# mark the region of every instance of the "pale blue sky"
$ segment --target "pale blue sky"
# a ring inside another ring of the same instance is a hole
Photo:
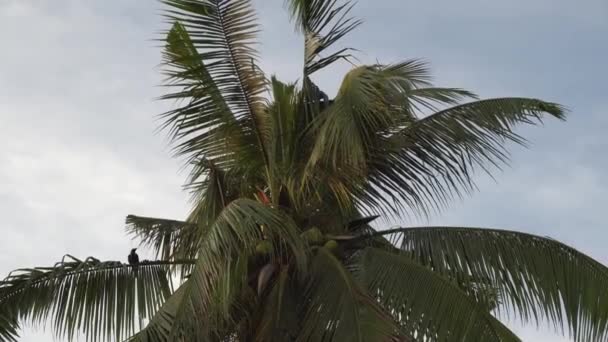
[[[103,259],[124,259],[133,243],[123,233],[124,216],[131,213],[183,219],[188,210],[187,195],[179,190],[185,175],[178,172],[179,162],[171,159],[164,136],[153,133],[158,124],[153,117],[168,107],[152,100],[161,94],[159,69],[160,53],[153,39],[162,27],[158,3],[152,0],[0,0],[0,213],[3,238],[0,242],[0,274],[4,275],[14,268],[53,264],[66,252],[83,258],[90,255]],[[529,96],[559,102],[572,109],[567,123],[550,121],[545,126],[519,130],[532,141],[531,149],[513,148],[513,166],[495,174],[496,182],[482,175],[478,178],[480,192],[465,200],[456,202],[430,224],[484,226],[515,229],[556,238],[608,264],[608,223],[604,220],[608,190],[608,137],[608,100],[605,82],[608,78],[608,2],[604,0],[521,0],[499,1],[469,0],[454,1],[360,0],[354,12],[366,21],[346,42],[361,50],[361,62],[388,62],[421,57],[432,63],[438,85],[468,88],[484,96]],[[293,33],[280,0],[256,0],[263,29],[260,50],[265,71],[286,80],[296,80],[301,69],[302,42]],[[545,329],[515,327],[525,341],[561,341]],[[348,64],[320,74],[317,80],[332,92]],[[25,331],[22,341],[50,341],[50,333]],[[407,226],[426,222],[401,222]]]

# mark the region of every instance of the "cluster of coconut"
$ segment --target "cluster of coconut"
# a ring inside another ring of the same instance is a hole
[[[313,227],[301,233],[300,236],[311,246],[321,246],[326,249],[333,253],[337,251],[339,246],[336,240],[329,238],[322,233],[317,227]],[[257,254],[265,255],[271,253],[273,247],[270,241],[264,240],[257,244],[256,249]]]

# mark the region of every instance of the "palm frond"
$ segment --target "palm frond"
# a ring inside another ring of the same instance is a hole
[[[254,46],[258,28],[250,0],[227,1],[223,0],[162,0],[169,8],[165,15],[175,24],[168,35],[167,62],[173,68],[177,67],[177,71],[170,69],[168,73],[177,86],[183,86],[184,90],[168,97],[190,99],[190,104],[165,114],[166,122],[172,124],[173,134],[182,142],[178,146],[178,153],[188,154],[196,158],[204,157],[219,162],[215,159],[231,160],[233,165],[239,163],[233,159],[243,158],[242,154],[255,155],[257,159],[247,159],[250,163],[259,160],[262,166],[266,158],[265,142],[269,133],[263,111],[263,93],[266,89],[265,77],[256,66],[257,53]]]
[[[206,234],[199,250],[197,263],[189,279],[191,286],[184,299],[183,309],[177,314],[176,327],[177,331],[187,331],[189,336],[205,336],[217,332],[218,328],[227,324],[226,320],[232,320],[232,310],[234,306],[245,305],[240,301],[248,279],[248,260],[255,255],[260,243],[271,245],[267,255],[271,263],[293,263],[301,272],[305,272],[307,261],[307,248],[294,222],[286,215],[278,210],[249,199],[238,199],[227,205]],[[201,319],[193,323],[189,317],[201,317]]]
[[[371,146],[371,140],[381,128],[391,125],[391,114],[385,110],[380,82],[375,68],[362,66],[352,70],[345,77],[333,105],[325,112],[324,120],[318,123],[321,127],[314,132],[317,138],[311,157],[311,163],[315,163],[322,158],[335,169],[344,165],[364,168],[367,160],[368,150]]]
[[[477,95],[469,91],[458,88],[448,88],[434,87],[425,87],[410,89],[407,93],[409,102],[412,109],[420,113],[429,110],[435,112],[439,110],[441,106],[450,105],[457,105],[461,103],[465,100],[478,99]]]
[[[508,161],[508,152],[504,144],[509,140],[523,145],[526,141],[512,130],[518,124],[535,124],[548,115],[563,119],[565,114],[561,106],[535,99],[519,98],[502,98],[471,102],[441,110],[421,119],[416,118],[426,110],[432,110],[439,106],[453,105],[464,99],[477,97],[468,91],[452,88],[435,88],[430,86],[430,75],[425,62],[414,60],[388,65],[359,66],[346,75],[335,100],[316,124],[317,128],[312,132],[316,140],[309,164],[320,164],[324,170],[331,169],[336,176],[347,174],[350,178],[337,181],[348,184],[349,196],[356,198],[362,208],[366,208],[370,213],[397,214],[403,213],[428,214],[429,209],[442,209],[452,197],[474,190],[471,175],[476,166],[489,172],[488,164],[497,166]],[[358,173],[360,177],[352,177]]]
[[[8,312],[8,309],[4,308],[0,308],[0,342],[17,342],[19,327],[18,321],[15,316],[15,315]]]
[[[342,48],[324,57],[319,56],[334,44],[361,24],[360,20],[350,17],[349,14],[353,6],[349,1],[327,0],[286,0],[297,29],[304,34],[305,42],[305,58],[304,77],[306,78],[313,73],[327,66],[340,59],[348,59],[350,56],[350,48]]]
[[[177,263],[190,263],[194,261],[142,261],[136,269],[117,261],[100,261],[94,258],[88,258],[83,261],[67,255],[62,261],[51,267],[42,267],[16,270],[0,282],[0,301],[1,313],[10,312],[13,316],[7,320],[28,321],[39,324],[52,317],[53,322],[52,326],[55,334],[69,340],[73,340],[77,333],[81,333],[90,341],[106,340],[110,339],[119,340],[131,334],[139,326],[138,322],[147,317],[151,317],[171,293],[171,281],[168,275],[169,267]]]
[[[202,159],[194,163],[187,188],[192,192],[194,207],[186,221],[173,220],[129,215],[126,220],[126,231],[135,238],[140,239],[141,243],[156,252],[157,256],[164,260],[187,259],[196,259],[202,241],[209,227],[229,202],[237,198],[242,189],[237,189],[241,184],[233,184],[239,179],[233,174],[240,171],[233,169],[225,171],[216,166],[211,160]],[[192,265],[186,265],[185,273],[190,273]]]
[[[267,105],[266,110],[269,114],[271,125],[271,143],[269,149],[270,161],[273,167],[271,168],[272,172],[276,174],[273,178],[284,179],[293,171],[293,164],[299,162],[298,153],[302,147],[298,145],[298,140],[302,132],[298,130],[298,107],[299,93],[295,84],[285,84],[273,76],[271,80],[272,99]],[[273,187],[271,193],[277,193],[279,190]]]
[[[126,229],[127,233],[140,240],[140,243],[152,249],[161,260],[182,259],[193,259],[198,246],[196,237],[198,228],[196,224],[183,221],[139,216],[132,215],[128,215],[126,219]]]
[[[145,328],[141,330],[134,335],[128,338],[128,341],[135,342],[166,342],[171,341],[174,321],[185,294],[189,285],[187,280],[186,283],[182,284],[164,303],[149,321]]]
[[[318,249],[311,266],[311,275],[306,285],[304,306],[305,310],[302,316],[301,329],[297,341],[390,341],[398,332],[398,328],[390,316],[382,310],[363,288],[359,287],[341,261],[334,256],[330,251],[323,247]]]
[[[561,106],[535,99],[519,98],[500,98],[467,103],[446,109],[409,124],[398,132],[390,136],[373,154],[368,176],[369,184],[367,197],[377,197],[382,194],[391,194],[385,198],[392,200],[386,204],[397,210],[403,202],[409,206],[408,210],[426,214],[430,208],[441,209],[452,198],[474,190],[475,186],[471,176],[477,166],[489,173],[489,166],[499,167],[508,162],[509,155],[505,143],[509,141],[524,145],[526,141],[512,130],[519,124],[534,124],[541,121],[547,114],[563,120],[565,114]]]
[[[250,199],[241,198],[233,201],[221,212],[205,238],[205,244],[212,246],[214,250],[201,247],[203,254],[209,251],[210,253],[231,251],[240,252],[255,253],[256,246],[262,240],[267,240],[273,244],[273,250],[270,256],[280,258],[285,257],[293,259],[300,269],[305,269],[308,248],[300,236],[300,230],[290,217],[281,211],[272,207]],[[210,254],[201,258],[214,257]]]
[[[293,340],[298,333],[300,320],[297,309],[297,294],[293,279],[290,279],[289,271],[289,267],[285,267],[279,271],[274,285],[270,290],[261,303],[260,308],[261,313],[257,315],[255,341],[274,341]]]
[[[189,160],[194,160],[202,156],[219,164],[227,166],[233,165],[239,153],[252,149],[251,141],[244,136],[243,132],[206,65],[193,43],[192,39],[184,26],[177,21],[167,35],[165,50],[163,54],[164,64],[168,87],[180,89],[160,98],[167,100],[186,101],[186,104],[163,114],[164,122],[162,127],[169,128],[172,139],[177,143],[176,152],[181,155],[189,155]]]
[[[193,340],[198,341],[221,342],[229,342],[234,340],[230,338],[235,327],[229,326],[226,333],[218,326],[214,326],[214,330],[214,334],[210,334],[196,329],[197,321],[203,320],[208,324],[218,324],[207,317],[200,318],[193,316],[188,316],[194,312],[190,302],[187,300],[193,290],[192,283],[190,280],[186,280],[165,302],[143,329],[127,339],[130,342],[155,342],[188,341]]]
[[[416,118],[411,103],[433,95],[421,93],[409,94],[430,84],[430,75],[426,63],[418,60],[409,60],[389,65],[368,65],[354,68],[344,77],[337,96],[331,105],[315,123],[315,127],[310,134],[314,136],[314,145],[310,158],[307,175],[313,175],[321,170],[329,173],[335,180],[335,189],[346,189],[342,202],[347,203],[354,201],[373,212],[383,212],[383,207],[395,205],[389,200],[390,193],[385,184],[378,182],[369,185],[366,178],[371,168],[378,168],[391,148],[396,148],[389,138]],[[405,198],[406,204],[414,207],[418,204],[409,197],[419,196],[415,190],[403,183],[402,192],[411,195]],[[443,98],[455,99],[470,94],[459,90],[443,90]],[[385,167],[390,168],[391,164],[387,163]],[[436,100],[441,96],[435,94]]]
[[[213,161],[205,159],[199,159],[193,163],[193,167],[186,187],[191,193],[194,206],[187,220],[189,222],[195,223],[199,225],[208,226],[212,224],[223,209],[229,202],[238,197],[241,193],[246,191],[241,191],[239,182],[247,180],[246,175],[239,172],[243,169],[239,166],[234,166],[228,170],[222,169],[216,165]],[[245,182],[250,186],[250,182]],[[252,192],[253,188],[248,191]]]
[[[365,169],[370,152],[377,143],[378,138],[396,129],[402,120],[403,112],[394,107],[397,97],[405,99],[404,91],[420,84],[426,84],[428,73],[423,63],[416,61],[408,62],[386,66],[376,65],[360,66],[353,69],[345,75],[333,104],[327,109],[323,118],[315,124],[320,127],[313,132],[317,138],[311,158],[311,162],[322,160],[328,163],[334,168],[346,166],[359,167]]]
[[[457,278],[452,275],[443,274],[456,284],[464,292],[478,304],[489,312],[496,310],[503,303],[503,299],[498,289],[494,287],[489,279],[480,278],[471,275],[459,274]]]
[[[487,311],[485,307],[475,301],[458,287],[455,283],[408,257],[391,253],[375,248],[365,248],[355,259],[352,266],[357,279],[401,324],[403,330],[420,340],[437,341],[520,341],[517,337]]]
[[[475,228],[445,227],[424,227],[422,228],[406,228],[377,232],[378,235],[389,236],[404,252],[419,263],[429,266],[433,271],[459,279],[471,275],[486,282],[499,291],[502,301],[499,310],[506,314],[513,312],[526,322],[531,321],[537,323],[545,321],[551,323],[557,328],[568,327],[571,337],[578,341],[599,341],[608,338],[608,269],[600,263],[568,246],[551,239],[511,231]]]

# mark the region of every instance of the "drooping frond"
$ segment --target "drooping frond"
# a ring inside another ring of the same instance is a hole
[[[235,188],[237,184],[229,184],[230,181],[235,182],[239,181],[237,174],[233,174],[232,177],[227,177],[227,171],[221,169],[210,160],[202,159],[196,161],[193,165],[190,177],[187,183],[187,188],[191,191],[193,206],[187,221],[194,223],[202,227],[207,227],[213,223],[218,215],[228,203],[239,196],[239,191]]]
[[[403,203],[394,203],[391,199],[390,190],[375,178],[367,179],[368,174],[373,170],[380,167],[391,168],[391,163],[385,163],[385,155],[397,147],[389,138],[415,120],[415,103],[446,101],[449,103],[472,94],[458,89],[444,89],[425,93],[420,90],[430,84],[430,74],[425,63],[418,60],[410,60],[389,65],[370,65],[354,68],[344,77],[337,96],[329,107],[315,123],[315,128],[311,133],[314,137],[314,146],[309,162],[308,175],[317,173],[321,170],[330,170],[337,183],[346,189],[351,201],[357,201],[367,209],[376,212],[383,212],[385,207],[419,206],[418,202],[420,194],[408,184],[402,184],[401,193],[410,195],[404,197]]]
[[[396,179],[385,183],[398,194],[400,184],[409,183],[419,188],[418,192],[427,194],[424,200],[428,205],[438,205],[463,191],[470,191],[475,187],[471,178],[474,167],[480,167],[488,172],[488,164],[497,166],[508,161],[508,152],[505,144],[510,141],[521,144],[525,143],[524,139],[512,130],[519,124],[537,124],[547,115],[563,119],[565,114],[563,108],[556,104],[535,99],[519,98],[499,98],[468,103],[446,109],[426,117],[409,125],[391,138],[391,142],[398,146],[397,150],[389,153],[387,160],[393,166],[389,168],[378,168],[372,178]],[[411,169],[415,171],[417,178],[399,176],[412,173]]]
[[[136,269],[116,261],[100,261],[91,257],[82,261],[67,255],[62,261],[51,267],[44,267],[16,270],[0,282],[0,313],[10,313],[15,316],[6,318],[10,320],[27,321],[37,324],[43,323],[50,317],[53,321],[52,327],[56,335],[72,341],[77,334],[83,334],[88,341],[109,340],[119,340],[133,333],[137,328],[141,319],[152,316],[171,292],[171,282],[168,275],[168,267],[178,262],[154,261],[142,261]],[[194,261],[178,261],[182,263],[191,263]]]
[[[156,255],[164,260],[177,259],[193,259],[198,246],[197,225],[189,222],[157,218],[128,215],[126,219],[126,231],[141,241],[141,244],[146,246],[155,251]]]
[[[419,263],[429,266],[436,272],[457,278],[472,275],[480,279],[484,279],[493,287],[498,290],[502,300],[501,310],[506,313],[514,312],[524,321],[542,322],[547,321],[559,328],[566,324],[572,337],[578,341],[599,341],[608,338],[608,269],[596,261],[570,247],[551,239],[518,232],[472,228],[428,227],[397,229],[378,233],[392,238],[404,252]]]
[[[183,25],[176,22],[167,35],[164,56],[164,62],[169,86],[178,90],[162,97],[162,99],[179,101],[180,105],[185,102],[182,106],[167,112],[162,115],[165,120],[163,127],[169,128],[173,140],[177,142],[176,153],[183,155],[188,155],[191,161],[201,157],[216,161],[219,165],[232,166],[239,153],[244,153],[252,149],[251,141],[244,136],[242,130],[220,91],[218,86],[210,74],[204,60],[195,47],[190,36]]]
[[[357,279],[402,326],[402,329],[419,340],[432,341],[520,341],[517,337],[489,313],[485,306],[479,304],[459,288],[457,284],[408,257],[391,253],[375,248],[365,248],[353,261],[353,268]]]
[[[305,312],[301,319],[301,330],[297,341],[390,341],[393,337],[398,336],[398,329],[391,317],[378,306],[373,297],[369,296],[365,289],[359,287],[341,261],[334,256],[327,248],[323,247],[317,250],[311,266],[311,273],[304,295],[304,304]]]
[[[135,238],[139,238],[142,244],[150,248],[164,260],[187,259],[196,259],[198,251],[209,226],[213,224],[218,215],[228,203],[238,196],[239,191],[236,177],[227,177],[226,172],[236,173],[234,170],[228,171],[221,170],[212,162],[204,158],[194,164],[188,186],[193,195],[194,208],[186,221],[171,220],[130,215],[126,218],[126,231]],[[190,273],[192,265],[186,265],[182,275]]]
[[[214,297],[214,304],[223,307],[229,311],[222,313],[231,317],[217,317],[217,307],[212,308],[203,316],[195,316],[196,310],[191,299],[198,295],[192,281],[188,278],[173,294],[150,320],[144,329],[129,337],[128,342],[158,342],[189,341],[230,342],[234,341],[233,335],[240,315],[244,315],[243,308],[235,304],[240,298],[225,296]],[[226,269],[226,273],[222,280],[225,286],[237,285],[242,284],[233,278],[247,276],[242,262],[237,262],[239,267],[230,267]]]
[[[247,199],[238,199],[233,201],[224,209],[206,234],[199,250],[197,263],[189,279],[190,289],[185,295],[184,302],[177,316],[175,329],[190,336],[204,337],[217,332],[217,328],[233,322],[232,311],[235,306],[244,305],[241,298],[247,286],[247,275],[248,259],[257,253],[260,244],[270,245],[266,252],[271,263],[293,263],[302,273],[306,269],[307,259],[306,246],[300,237],[297,226],[289,217],[280,211],[258,202]],[[202,318],[194,322],[189,318],[194,316]]]
[[[266,80],[256,63],[257,55],[254,46],[258,28],[253,10],[249,0],[162,0],[170,9],[166,11],[168,19],[176,23],[168,35],[166,54],[167,64],[172,68],[168,72],[174,84],[182,86],[184,90],[168,97],[188,100],[188,104],[165,115],[167,122],[171,124],[174,135],[180,142],[177,152],[197,158],[204,157],[223,167],[225,163],[233,165],[244,159],[251,163],[257,161],[263,166],[266,159],[265,143],[268,133],[266,121],[262,110],[263,100],[262,94],[266,89]],[[258,159],[250,159],[252,155]]]
[[[430,87],[414,88],[407,91],[408,98],[412,111],[421,112],[419,113],[430,110],[434,112],[446,105],[456,105],[465,100],[478,99],[477,95],[469,91],[458,88],[448,88],[434,87]],[[406,123],[408,124],[412,122],[411,121]]]
[[[17,338],[19,337],[18,333],[19,327],[18,320],[16,319],[14,314],[9,313],[7,308],[0,308],[0,342],[18,342]]]
[[[385,194],[396,203],[407,203],[410,210],[427,213],[429,208],[441,208],[453,197],[474,189],[474,183],[471,176],[477,166],[489,172],[488,167],[492,165],[499,166],[508,161],[508,152],[504,143],[511,141],[521,144],[525,143],[524,139],[512,131],[517,124],[534,124],[541,121],[547,114],[561,119],[565,117],[563,109],[558,105],[534,99],[516,98],[501,98],[472,102],[440,111],[410,124],[391,136],[373,155],[373,160],[369,169],[368,179],[371,186],[368,190],[371,197]]]
[[[199,260],[209,258],[209,262],[215,257],[212,253],[233,251],[238,252],[254,253],[257,245],[262,239],[273,243],[272,256],[279,258],[291,258],[300,269],[305,269],[307,247],[299,235],[299,229],[290,217],[281,211],[272,207],[253,200],[241,198],[233,201],[224,208],[205,237],[204,244],[201,248]],[[205,267],[214,267],[212,264]],[[218,273],[223,270],[217,269]]]
[[[323,169],[331,168],[336,176],[349,175],[341,183],[355,182],[346,186],[362,207],[374,212],[389,214],[387,207],[394,213],[427,214],[430,208],[440,209],[451,198],[474,188],[471,176],[475,166],[487,170],[490,165],[500,165],[508,160],[508,153],[504,145],[509,141],[524,143],[524,139],[512,131],[518,123],[535,124],[548,115],[563,119],[564,111],[559,105],[534,99],[518,98],[504,98],[478,101],[457,105],[463,100],[477,97],[473,94],[462,89],[432,87],[427,65],[417,59],[389,65],[373,65],[354,68],[345,76],[335,100],[316,123],[313,134],[316,140],[310,161],[312,165],[321,163]],[[420,119],[420,114],[446,106],[452,106]]]
[[[392,67],[374,66],[361,66],[353,69],[344,77],[334,102],[325,112],[324,117],[315,124],[319,127],[314,131],[316,138],[315,145],[310,162],[315,163],[320,160],[325,162],[335,169],[347,166],[365,169],[370,153],[379,138],[397,128],[402,112],[394,110],[394,98],[399,95],[403,98],[399,84],[407,81],[413,84],[424,81],[426,71],[419,66],[412,63],[408,71],[409,78],[404,77],[399,81],[394,70],[403,70]]]
[[[289,268],[286,267],[280,270],[274,285],[265,297],[260,306],[260,313],[257,317],[255,329],[255,341],[276,341],[293,340],[298,333],[301,319],[298,316],[298,310],[297,293],[293,283],[293,279],[290,279]]]
[[[292,17],[295,22],[297,30],[304,34],[305,42],[305,58],[304,77],[306,78],[311,74],[325,67],[338,60],[350,58],[349,48],[342,48],[337,51],[328,53],[325,57],[321,55],[334,44],[358,26],[362,22],[360,20],[350,17],[349,14],[353,6],[350,1],[328,0],[287,0]]]
[[[141,330],[134,335],[129,337],[128,341],[135,342],[167,342],[171,341],[174,320],[189,285],[187,281],[183,284],[165,301],[165,302],[162,306],[150,320],[144,329]]]
[[[273,76],[271,80],[272,99],[266,107],[271,123],[272,136],[269,156],[273,158],[273,168],[279,172],[287,172],[293,163],[298,161],[297,150],[302,147],[297,145],[299,136],[302,132],[298,130],[298,114],[297,110],[298,100],[298,90],[295,84],[285,84]]]

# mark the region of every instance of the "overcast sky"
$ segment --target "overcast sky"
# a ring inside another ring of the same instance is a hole
[[[124,233],[124,218],[128,213],[182,219],[188,211],[187,195],[180,190],[185,174],[179,171],[180,162],[172,159],[165,136],[154,133],[159,123],[154,116],[169,107],[153,100],[162,93],[158,65],[161,53],[154,40],[163,27],[159,14],[160,5],[154,0],[0,0],[0,248],[0,276],[20,267],[51,265],[67,253],[83,258],[91,255],[101,259],[124,260],[134,243]],[[572,109],[567,122],[548,121],[544,126],[519,130],[532,142],[530,150],[514,147],[512,166],[495,174],[496,181],[479,176],[479,192],[430,220],[432,224],[482,226],[515,229],[558,239],[608,264],[608,223],[605,219],[608,165],[608,100],[606,82],[608,75],[608,0],[459,0],[360,0],[354,12],[366,21],[346,42],[361,51],[361,62],[390,62],[421,57],[431,62],[438,85],[471,89],[484,97],[505,96],[528,96],[558,102]],[[301,69],[302,43],[293,33],[280,0],[256,0],[263,31],[260,48],[264,70],[284,80],[296,80]],[[525,341],[561,341],[545,327],[540,331],[513,325]],[[333,93],[348,64],[319,75],[318,81]],[[24,331],[22,341],[51,341],[50,332]],[[421,225],[429,222],[403,222],[402,225]]]

